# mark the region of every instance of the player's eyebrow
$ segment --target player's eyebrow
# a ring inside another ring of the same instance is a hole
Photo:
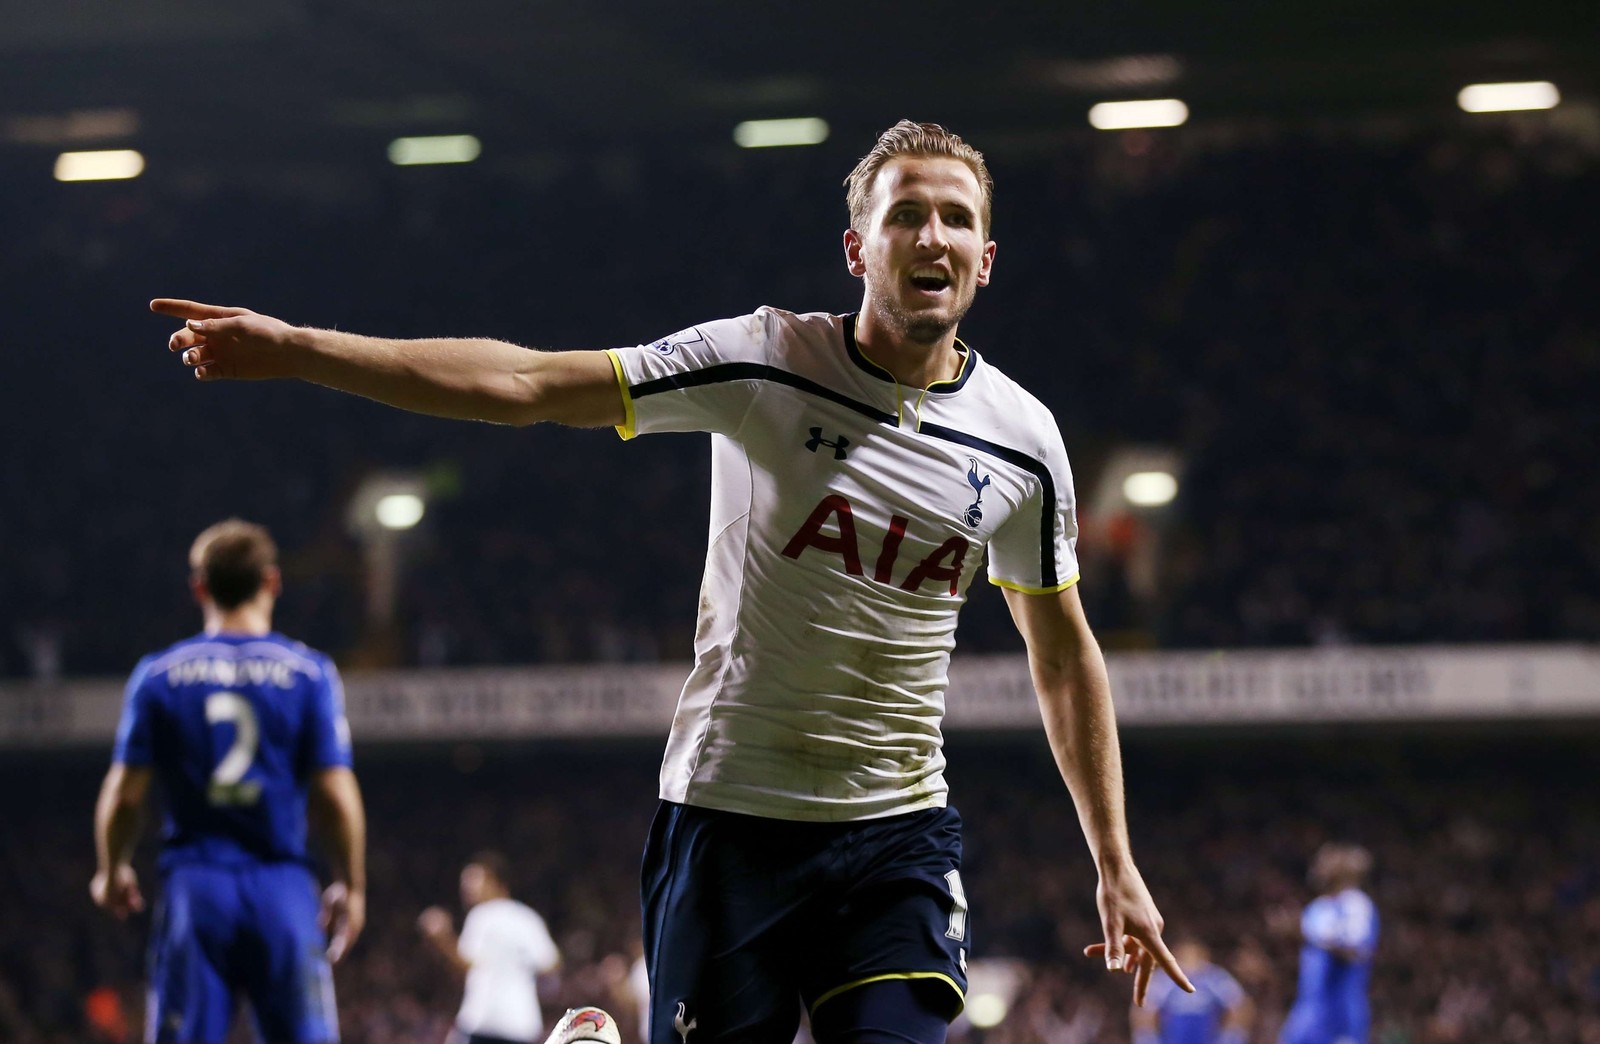
[[[954,210],[970,217],[976,214],[973,208],[963,201],[957,200],[933,200],[932,204],[942,210]],[[906,206],[924,208],[930,205],[930,201],[925,198],[906,196],[893,200],[888,209],[890,213]]]

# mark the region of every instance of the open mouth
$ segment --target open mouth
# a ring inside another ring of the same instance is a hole
[[[913,272],[910,278],[911,284],[919,291],[936,294],[946,290],[950,285],[950,278],[945,274],[936,270],[928,269],[922,269]]]

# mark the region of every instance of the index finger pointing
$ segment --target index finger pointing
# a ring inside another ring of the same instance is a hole
[[[1188,993],[1196,992],[1194,986],[1189,980],[1176,960],[1160,937],[1156,936],[1151,941],[1154,945],[1147,945],[1147,949],[1155,955],[1157,961],[1173,981]]]
[[[251,314],[249,309],[229,306],[212,305],[183,299],[173,299],[160,298],[150,301],[149,307],[152,312],[184,319],[200,319],[223,318]]]

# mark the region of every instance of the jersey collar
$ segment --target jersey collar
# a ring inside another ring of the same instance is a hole
[[[841,316],[845,344],[848,356],[857,367],[875,378],[897,384],[899,383],[890,371],[869,358],[859,347],[855,335],[856,313],[849,313]],[[962,358],[961,370],[955,378],[933,382],[924,390],[928,393],[938,395],[950,394],[961,390],[977,367],[978,355],[958,337],[955,345]]]

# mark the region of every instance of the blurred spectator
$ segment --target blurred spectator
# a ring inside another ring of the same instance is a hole
[[[1323,841],[1357,836],[1373,855],[1372,894],[1385,925],[1372,970],[1374,1044],[1504,1041],[1544,1044],[1593,1044],[1600,1031],[1600,813],[1592,801],[1592,736],[1551,734],[1495,739],[1365,733],[1336,737],[1127,739],[1129,810],[1136,850],[1172,931],[1203,940],[1256,1004],[1251,1044],[1274,1043],[1293,998],[1307,863]],[[654,802],[657,744],[598,742],[484,748],[472,772],[456,767],[447,751],[374,748],[360,752],[371,825],[368,931],[335,976],[346,1044],[443,1041],[460,998],[459,982],[415,932],[415,910],[455,885],[460,864],[488,838],[507,854],[513,890],[544,910],[567,963],[540,994],[548,1020],[577,1003],[612,1004],[632,1040],[625,977],[638,945],[638,856]],[[1074,811],[1040,737],[956,738],[951,738],[951,791],[969,826],[967,860],[976,956],[1019,958],[1031,972],[1006,1021],[985,1033],[969,1028],[964,1039],[992,1044],[1128,1043],[1129,981],[1081,957],[1082,946],[1099,937],[1093,866],[1079,840]],[[92,806],[100,759],[60,753],[0,761],[0,806],[8,841],[0,856],[0,1036],[14,1044],[91,1040],[97,1018],[84,1002],[116,990],[133,1035],[142,1023],[142,934],[97,918],[85,890],[94,857],[68,809]]]
[[[606,180],[578,161],[531,181],[476,166],[421,180],[397,170],[330,173],[326,192],[234,190],[201,180],[63,186],[0,170],[10,206],[0,274],[14,299],[0,402],[14,432],[0,452],[0,674],[118,673],[188,620],[181,578],[171,567],[190,532],[227,513],[262,519],[282,537],[289,583],[283,622],[351,663],[453,664],[689,657],[710,472],[705,439],[673,436],[625,446],[608,432],[508,431],[410,416],[302,387],[226,386],[199,395],[163,348],[169,324],[140,313],[157,292],[244,301],[294,321],[401,335],[477,333],[570,348],[632,343],[762,304],[847,311],[860,299],[819,222],[845,221],[837,180],[855,157],[828,148],[726,157],[654,156],[648,179]],[[1175,505],[1136,528],[1111,517],[1109,533],[1160,539],[1160,561],[1086,539],[1084,595],[1098,630],[1119,642],[1173,646],[1591,639],[1600,633],[1600,485],[1587,480],[1600,434],[1599,160],[1536,121],[1405,135],[1284,135],[1225,146],[1196,132],[1065,145],[1053,152],[995,156],[1000,267],[963,328],[966,339],[1056,410],[1086,496],[1100,460],[1121,443],[1168,444],[1187,462]],[[375,468],[421,471],[434,492],[423,527],[404,535],[401,618],[390,633],[364,627],[361,555],[342,518],[355,484]],[[1016,647],[1000,598],[978,584],[961,633],[967,649]]]

